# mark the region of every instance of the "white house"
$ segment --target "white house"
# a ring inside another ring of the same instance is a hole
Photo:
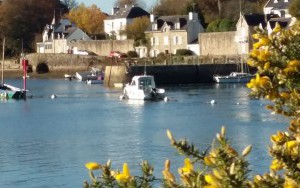
[[[198,56],[200,52],[199,48],[199,44],[197,44],[198,38],[199,33],[204,31],[204,29],[200,22],[198,18],[198,14],[190,11],[188,15],[181,15],[165,16],[155,17],[152,13],[150,16],[150,25],[145,33],[150,40],[151,44],[150,55],[152,57],[156,57],[160,53],[171,54],[169,53],[176,54],[177,49],[189,49],[193,51]]]
[[[119,8],[113,8],[112,11],[112,15],[107,18],[104,22],[104,31],[111,37],[117,40],[126,40],[127,38],[126,34],[121,32],[126,29],[126,25],[132,23],[133,19],[136,18],[145,16],[149,16],[149,13],[143,9],[139,7],[132,5],[133,6],[125,5],[125,7]]]
[[[46,25],[46,26],[42,34],[42,42],[37,43],[37,53],[72,53],[72,49],[69,45],[71,41],[80,40],[91,40],[90,37],[73,23],[71,23],[69,19],[60,19],[60,22],[56,24],[54,18],[50,25]]]
[[[290,18],[291,16],[288,11],[288,7],[290,3],[293,0],[270,0],[265,4],[264,9],[264,13],[265,15],[272,14],[276,14],[281,18]]]

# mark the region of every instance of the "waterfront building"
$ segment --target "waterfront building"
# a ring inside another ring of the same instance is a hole
[[[204,29],[200,22],[198,18],[198,14],[190,11],[188,15],[159,16],[156,17],[153,13],[150,16],[150,24],[148,28],[145,33],[150,40],[151,45],[150,54],[151,57],[156,57],[159,53],[172,54],[176,54],[177,49],[189,49],[193,51],[197,55],[199,55],[199,51],[198,36],[199,33],[204,31]]]
[[[42,34],[42,42],[38,42],[37,45],[37,53],[73,53],[73,51],[79,51],[81,50],[71,48],[69,44],[75,41],[80,40],[86,41],[87,40],[91,40],[89,36],[68,19],[64,18],[60,19],[60,20],[57,24],[54,17],[52,23],[46,25]]]
[[[127,35],[123,32],[126,28],[126,26],[130,24],[134,19],[139,17],[148,16],[149,18],[149,13],[143,9],[137,6],[131,5],[126,5],[123,7],[116,7],[112,9],[112,15],[108,17],[108,18],[104,20],[104,30],[107,35],[112,39],[121,40],[125,40],[127,39]]]

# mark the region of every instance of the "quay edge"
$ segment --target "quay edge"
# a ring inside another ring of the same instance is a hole
[[[219,74],[220,75],[226,75],[231,73],[231,72],[239,70],[239,64],[197,64],[193,65],[169,65],[135,66],[128,67],[122,66],[106,66],[105,73],[105,80],[104,85],[109,87],[113,87],[115,83],[122,83],[124,84],[130,82],[131,78],[135,75],[139,75],[144,74],[145,70],[148,75],[153,75],[155,79],[156,85],[163,85],[186,84],[213,83],[213,75]],[[253,73],[257,70],[251,68],[249,72]]]

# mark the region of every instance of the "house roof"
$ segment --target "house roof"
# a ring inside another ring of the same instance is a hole
[[[189,21],[189,16],[187,15],[176,15],[172,16],[162,16],[155,18],[154,23],[157,24],[157,30],[162,30],[164,25],[166,24],[171,27],[169,28],[172,30],[176,29],[175,28],[175,24],[177,23],[181,23],[180,24],[179,30],[185,30],[187,28]],[[152,27],[152,25],[151,23],[147,30],[148,31],[154,31]]]
[[[127,19],[140,17],[145,16],[149,16],[149,13],[143,9],[139,7],[131,6],[125,6],[127,7],[117,8],[117,10],[113,15],[109,16],[108,20],[109,19],[112,19],[127,18]]]
[[[289,3],[290,5],[291,0],[287,0],[287,3],[286,0],[270,0],[266,3],[265,8],[269,8],[282,9],[288,9]]]
[[[273,18],[269,20],[269,24],[272,30],[275,26],[276,24],[276,22],[280,24],[279,25],[283,28],[284,28],[288,27],[292,19],[290,18]]]
[[[250,26],[259,26],[261,23],[262,27],[266,27],[267,24],[265,19],[265,15],[263,14],[254,13],[250,14],[245,14],[244,17],[249,27]]]

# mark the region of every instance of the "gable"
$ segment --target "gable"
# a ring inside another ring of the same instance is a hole
[[[265,8],[283,9],[288,9],[289,3],[290,5],[291,0],[270,0],[266,3]]]

